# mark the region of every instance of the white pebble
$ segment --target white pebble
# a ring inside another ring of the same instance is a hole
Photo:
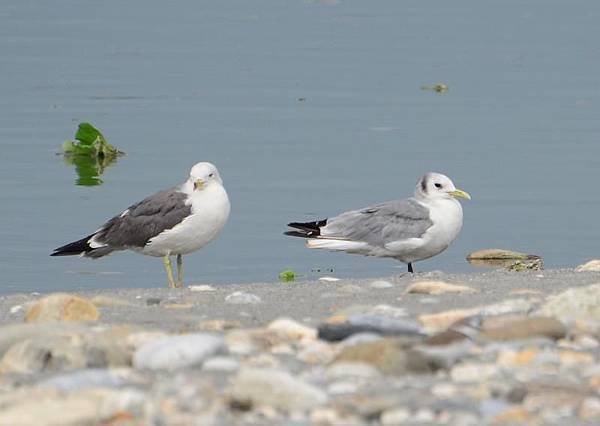
[[[390,288],[393,287],[393,284],[388,281],[380,280],[376,280],[378,281],[373,281],[370,285],[371,288],[380,289]]]
[[[237,291],[232,293],[225,297],[225,302],[232,304],[257,304],[261,302],[261,298],[258,296],[250,293],[240,292],[242,291]]]
[[[212,286],[208,285],[191,285],[187,288],[191,291],[195,291],[199,292],[206,291],[213,291],[217,290]]]

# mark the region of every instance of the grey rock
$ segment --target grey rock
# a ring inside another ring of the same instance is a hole
[[[149,306],[159,306],[162,300],[163,299],[159,298],[151,297],[146,299],[146,305]]]
[[[135,377],[130,369],[85,369],[52,377],[41,381],[36,385],[40,388],[52,388],[67,392],[77,391],[88,388],[120,388],[133,382],[139,382],[139,377]]]
[[[345,322],[339,323],[323,323],[318,328],[318,338],[329,341],[337,341],[345,339],[353,334],[362,333],[374,333],[386,336],[404,336],[413,341],[419,341],[425,338],[426,336],[421,326],[415,321],[410,319],[396,318],[391,318],[386,316],[366,315],[352,315],[347,318]]]
[[[328,399],[327,394],[318,388],[290,375],[284,371],[272,369],[242,368],[233,382],[231,394],[233,400],[239,403],[254,405],[265,405],[292,412],[308,410],[326,403]]]
[[[56,322],[49,322],[45,323],[12,324],[0,327],[0,357],[7,350],[16,343],[28,339],[35,339],[39,337],[45,337],[71,335],[84,332],[90,329],[85,325],[80,323]]]
[[[26,339],[16,343],[5,352],[0,362],[0,372],[12,372],[29,374],[47,371],[58,371],[94,367],[119,366],[130,365],[130,351],[111,335],[110,331],[104,332],[92,332],[77,334],[58,334]]]
[[[541,315],[553,316],[566,321],[578,319],[600,321],[600,283],[580,288],[572,288],[558,294],[550,296],[540,309]]]
[[[192,334],[168,337],[142,345],[133,355],[133,365],[136,369],[165,370],[173,370],[186,367],[201,366],[206,359],[214,355],[226,353],[226,347],[223,338],[215,335],[204,333]]]

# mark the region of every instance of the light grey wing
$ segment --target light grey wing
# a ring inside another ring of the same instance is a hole
[[[402,200],[392,201],[359,210],[346,212],[327,221],[327,225],[321,229],[321,237],[326,237],[345,239],[353,241],[364,241],[372,245],[384,245],[390,242],[411,238],[420,238],[433,224],[429,216],[429,210],[413,198]]]
[[[144,247],[150,239],[164,231],[173,228],[191,214],[191,206],[186,204],[187,195],[179,192],[177,188],[161,191],[131,206],[120,215],[112,218],[95,234],[95,240],[112,248]]]

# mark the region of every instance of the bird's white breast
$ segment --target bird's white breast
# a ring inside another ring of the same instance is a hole
[[[220,185],[209,186],[202,190],[192,192],[187,202],[191,205],[191,215],[184,219],[181,223],[151,239],[147,245],[142,249],[142,253],[156,256],[160,256],[190,253],[201,248],[216,238],[228,219],[230,210],[230,203],[225,189]]]
[[[439,253],[447,248],[457,237],[462,227],[463,221],[463,214],[460,202],[454,199],[441,199],[434,200],[428,204],[430,211],[430,217],[433,223],[426,233],[423,237],[429,250],[433,253],[431,256]]]

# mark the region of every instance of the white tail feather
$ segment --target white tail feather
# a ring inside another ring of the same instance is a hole
[[[350,241],[346,240],[332,239],[319,239],[311,239],[307,240],[307,247],[317,249],[325,249],[339,251],[352,251],[364,249],[368,244],[364,242]]]

